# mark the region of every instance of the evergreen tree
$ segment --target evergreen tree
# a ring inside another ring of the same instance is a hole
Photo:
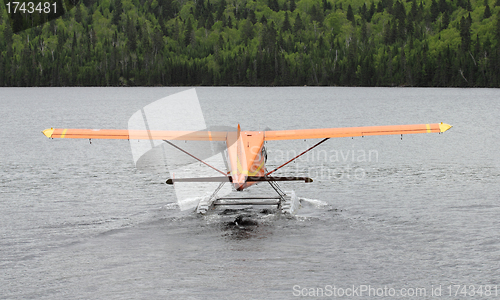
[[[12,44],[13,36],[13,32],[11,27],[10,22],[5,22],[5,26],[3,35],[4,39],[6,45],[10,45]]]
[[[122,4],[121,0],[115,0],[115,1],[112,18],[112,23],[116,25],[118,25],[120,20],[121,13],[123,12]],[[78,22],[80,21],[75,20]],[[80,17],[81,19],[81,14]]]
[[[354,23],[355,20],[353,11],[351,6],[349,3],[347,11],[347,16],[346,14],[347,20],[348,20]]]
[[[311,18],[313,21],[317,21],[320,26],[323,20],[323,15],[321,11],[315,6],[317,5],[313,5],[311,9]]]
[[[359,14],[361,15],[362,19],[367,20],[367,10],[366,3],[363,3],[363,5],[360,9]]]
[[[439,14],[439,9],[438,5],[435,0],[432,0],[431,3],[430,14],[431,22],[434,22],[437,18]]]
[[[450,21],[450,17],[447,10],[443,13],[442,20],[441,29],[446,29],[448,26]]]
[[[484,2],[485,8],[483,16],[483,19],[487,19],[487,18],[491,17],[492,14],[488,3],[488,0],[485,0]]]
[[[128,47],[131,52],[135,52],[137,45],[137,32],[135,24],[135,22],[129,18],[127,20],[127,39],[128,37],[127,43]],[[85,38],[88,35],[84,35]]]
[[[191,18],[188,18],[187,23],[185,27],[184,36],[184,45],[187,46],[191,43],[191,36],[193,29]]]
[[[253,37],[253,26],[249,19],[247,19],[243,21],[241,27],[241,37],[245,44],[246,46],[248,42],[248,41],[252,39]]]
[[[418,10],[418,6],[416,0],[412,0],[412,4],[410,12],[408,16],[410,20],[414,21],[417,20]]]
[[[368,33],[366,24],[365,20],[362,20],[361,24],[360,35],[360,39],[362,43],[366,43],[368,39]]]
[[[263,14],[261,18],[260,23],[268,25],[267,24],[267,19],[264,14]]]
[[[327,0],[322,0],[323,7],[323,11],[331,10],[332,8],[332,7],[331,3]]]
[[[439,0],[438,5],[438,9],[440,13],[443,13],[448,10],[448,2],[447,4],[446,0]]]
[[[71,45],[72,50],[75,50],[77,47],[77,42],[76,31],[73,32],[73,37]]]
[[[406,12],[403,4],[398,0],[394,5],[393,13],[396,19],[404,22],[406,18]]]
[[[471,35],[470,31],[471,25],[468,18],[462,17],[461,21],[460,22],[460,29],[461,43],[461,47],[462,51],[468,51],[471,41]]]
[[[256,16],[254,10],[250,10],[249,15],[248,13],[248,18],[250,22],[251,22],[254,26],[257,22]]]
[[[379,1],[377,5],[377,7],[376,11],[380,13],[383,12],[384,8],[383,3],[383,1]]]
[[[77,6],[76,4],[75,16],[75,20],[77,23],[81,23],[82,21],[82,17],[81,6],[79,3]]]
[[[366,17],[367,22],[371,22],[371,20],[374,14],[375,14],[375,10],[376,10],[374,2],[371,2],[370,8],[368,12],[367,19]]]
[[[227,4],[225,0],[221,0],[219,3],[219,5],[217,11],[217,15],[216,19],[217,21],[222,20],[223,15],[226,8]]]
[[[272,10],[276,12],[278,12],[280,10],[279,5],[277,1],[278,0],[268,0],[268,7]]]
[[[476,38],[474,45],[475,46],[474,49],[474,56],[478,56],[480,54],[481,50],[481,44],[479,39],[479,35],[477,33]]]
[[[285,12],[284,23],[283,21],[282,30],[284,32],[289,31],[291,29],[291,25],[289,21],[288,12]]]
[[[385,2],[384,6],[388,13],[390,14],[394,13],[392,12],[393,4],[393,0],[382,0]]]
[[[472,12],[472,6],[470,0],[467,0],[466,6],[466,10],[470,12]]]
[[[386,45],[390,45],[394,43],[395,41],[395,33],[394,26],[396,25],[391,24],[391,23],[390,19],[387,24],[384,27],[383,36],[384,42]]]
[[[296,16],[293,28],[294,33],[298,33],[300,31],[304,28],[303,25],[300,15],[300,13],[297,13],[297,18]]]
[[[410,20],[407,21],[407,26],[406,28],[408,35],[413,36],[415,30],[414,26],[414,22]],[[413,42],[413,39],[410,39],[411,42]]]
[[[204,0],[196,0],[195,9],[195,13],[194,15],[196,19],[203,15],[204,11],[205,11]]]
[[[215,22],[213,18],[213,14],[210,12],[209,11],[208,16],[205,22],[205,28],[207,29],[211,29]]]
[[[497,49],[500,49],[500,11],[497,15],[497,19],[495,29],[495,36],[497,43]]]

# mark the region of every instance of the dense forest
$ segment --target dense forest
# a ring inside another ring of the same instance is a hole
[[[42,25],[18,32],[9,21],[5,6],[0,5],[0,86],[158,86],[181,85],[252,85],[256,86],[309,85],[374,86],[500,87],[500,0],[413,0],[312,0],[84,0],[65,14]]]

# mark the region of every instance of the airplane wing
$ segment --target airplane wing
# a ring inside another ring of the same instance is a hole
[[[226,141],[227,132],[217,131],[174,131],[152,130],[130,130],[108,129],[80,129],[58,128],[51,128],[42,131],[44,135],[50,138],[63,138],[86,139],[129,139],[146,140],[184,140],[207,141]]]
[[[123,139],[154,140],[184,140],[207,141],[225,141],[229,132],[223,131],[174,131],[152,130],[129,130],[107,129],[79,129],[57,128],[52,128],[41,131],[49,138],[68,138],[91,139]],[[289,130],[264,131],[264,140],[268,141],[273,140],[308,139],[363,136],[378,135],[413,134],[420,133],[437,133],[444,132],[451,128],[451,125],[443,123],[436,123],[432,124],[400,125],[336,128],[310,129]]]
[[[434,124],[399,125],[381,126],[357,127],[334,128],[312,129],[290,130],[265,131],[265,141],[275,140],[307,139],[324,138],[351,137],[358,136],[383,135],[409,134],[424,133],[439,133],[444,132],[452,127],[451,125],[443,123],[436,123]]]

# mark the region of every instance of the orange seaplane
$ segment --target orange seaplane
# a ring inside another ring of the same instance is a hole
[[[453,126],[443,123],[436,123],[432,124],[402,125],[334,128],[289,130],[265,131],[241,131],[239,124],[236,131],[176,131],[152,130],[83,129],[50,128],[42,131],[47,138],[94,139],[160,140],[165,142],[220,173],[218,177],[173,178],[166,180],[167,185],[182,182],[220,182],[219,186],[212,195],[201,200],[197,207],[197,212],[205,213],[218,205],[275,205],[285,213],[294,213],[299,206],[299,202],[294,192],[283,192],[276,182],[283,181],[296,181],[313,182],[309,177],[281,176],[271,176],[274,172],[331,138],[385,135],[396,135],[426,133],[443,133]],[[264,141],[289,140],[294,139],[322,139],[317,143],[285,163],[269,171],[265,165],[267,157]],[[170,141],[214,141],[225,142],[227,150],[226,154],[227,170],[223,171],[214,167],[184,150]],[[254,198],[218,198],[217,193],[225,182],[231,183],[236,191],[241,191],[259,182],[268,182],[277,193],[278,197]]]

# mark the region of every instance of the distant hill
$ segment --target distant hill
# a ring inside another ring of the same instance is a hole
[[[37,27],[14,34],[8,19],[5,6],[1,5],[0,40],[0,86],[121,86],[222,85],[288,86],[293,85],[392,86],[500,87],[500,0],[490,3],[486,0],[408,0],[366,0],[256,0],[85,0],[63,16]]]

